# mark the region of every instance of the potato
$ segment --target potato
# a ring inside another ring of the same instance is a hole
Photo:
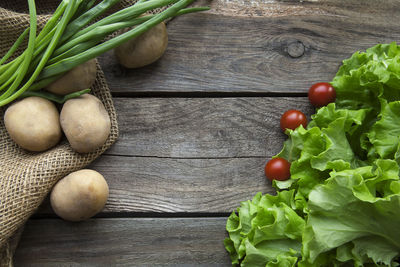
[[[85,220],[95,215],[102,210],[105,205],[108,198],[109,192],[108,184],[102,175],[94,170],[87,169],[83,169],[72,173],[63,178],[53,187],[50,197],[50,202],[53,209],[56,214],[65,220],[72,221],[80,221]]]
[[[137,68],[145,66],[150,64],[154,62],[160,58],[164,53],[167,47],[168,41],[168,37],[166,25],[162,22],[141,35],[134,38],[126,42],[119,46],[114,49],[114,53],[117,59],[120,64],[127,68]]]
[[[111,124],[109,116],[105,108],[100,100],[94,96],[89,94],[85,94],[75,98],[71,99],[65,102],[61,110],[60,119],[61,126],[72,148],[79,153],[85,153],[92,152],[103,145],[106,141],[110,133],[111,128]]]
[[[55,105],[49,100],[39,97],[28,97],[9,106],[6,111],[4,117],[5,126],[12,140],[24,149],[37,152],[46,150],[56,145],[60,141],[62,134],[59,119],[59,113]]]
[[[90,88],[95,81],[97,72],[96,59],[92,59],[72,69],[65,74],[57,80],[47,86],[46,86],[45,90],[60,95],[64,95],[78,91]]]

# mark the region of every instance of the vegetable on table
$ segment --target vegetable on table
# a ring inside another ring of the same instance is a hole
[[[335,88],[337,97],[335,102],[319,108],[306,128],[302,127],[286,131],[289,137],[285,142],[282,150],[277,156],[285,159],[290,162],[290,179],[283,181],[274,180],[272,184],[278,190],[275,196],[259,193],[251,200],[242,202],[240,207],[229,218],[226,225],[229,236],[224,243],[234,265],[247,266],[298,266],[302,267],[325,266],[398,266],[400,257],[400,174],[400,47],[396,43],[377,45],[362,52],[355,52],[351,58],[345,60],[330,84]]]
[[[45,151],[54,146],[59,142],[62,136],[62,133],[59,120],[59,114],[55,105],[49,100],[40,97],[36,97],[29,97],[15,103],[8,107],[4,116],[4,121],[6,129],[13,141],[23,148],[30,151],[37,152]]]
[[[316,83],[312,85],[309,89],[308,93],[308,97],[311,104],[315,107],[320,107],[328,105],[330,103],[334,102],[336,98],[336,92],[332,85],[328,83],[324,82],[319,82],[321,83]]]
[[[30,27],[23,32],[10,49],[0,60],[0,106],[3,106],[21,97],[32,95],[31,92],[46,98],[55,98],[48,92],[42,93],[44,88],[59,78],[68,71],[98,56],[103,53],[116,47],[144,33],[169,18],[188,13],[201,11],[209,9],[202,7],[185,8],[195,0],[140,0],[131,6],[115,12],[103,18],[99,17],[121,0],[104,0],[95,5],[96,1],[72,0],[63,0],[41,31],[37,35],[36,13],[35,0],[28,0],[30,19]],[[9,60],[18,48],[28,36],[28,44],[23,53],[13,59]],[[105,37],[119,30],[134,26],[134,28],[122,34],[105,41]],[[151,11],[162,7],[167,7],[164,11],[153,15],[145,15]]]
[[[286,180],[290,178],[290,164],[287,160],[283,158],[278,157],[272,159],[268,161],[265,167],[265,171],[266,177],[272,181],[273,180],[279,180],[281,181]]]
[[[96,59],[92,59],[79,65],[70,70],[59,78],[44,88],[47,91],[57,95],[67,95],[76,92],[84,90],[90,88],[94,83],[96,79],[97,67],[96,63]]]
[[[304,113],[298,110],[288,110],[282,114],[280,121],[280,126],[283,132],[285,132],[287,128],[288,129],[294,130],[300,126],[301,125],[305,128],[307,125],[307,119]]]
[[[114,53],[119,63],[123,66],[127,68],[137,68],[145,66],[150,64],[156,61],[163,55],[167,48],[168,41],[168,37],[166,25],[163,21],[157,25],[148,31],[143,34],[128,41],[120,45],[114,49]]]
[[[60,118],[61,127],[67,138],[72,148],[79,153],[85,153],[92,152],[103,145],[106,141],[111,131],[111,122],[108,114],[102,102],[95,96],[89,94],[85,94],[78,97],[71,99],[64,103],[61,111]]]
[[[109,193],[109,188],[107,183],[103,176],[99,172],[88,169],[83,169],[78,171],[70,173],[70,174],[60,180],[53,188],[50,195],[50,202],[53,209],[56,214],[65,220],[70,221],[82,221],[91,218],[103,209],[107,201]]]

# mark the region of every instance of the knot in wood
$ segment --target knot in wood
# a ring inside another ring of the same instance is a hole
[[[305,49],[304,44],[300,41],[294,41],[296,42],[289,43],[287,47],[287,52],[291,58],[296,58],[300,57],[304,55]]]

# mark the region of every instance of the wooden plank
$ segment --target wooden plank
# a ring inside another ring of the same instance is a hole
[[[69,223],[59,220],[52,219],[30,220],[27,225],[15,255],[15,266],[70,266],[152,266],[156,265],[169,266],[230,266],[229,257],[223,246],[223,241],[226,236],[225,228],[226,218],[124,218],[122,219],[97,219],[79,223]]]
[[[397,22],[400,18],[400,6],[394,1],[304,1],[263,1],[259,0],[247,1],[238,1],[216,0],[212,10],[206,13],[186,15],[175,19],[169,23],[169,46],[164,56],[157,62],[144,68],[133,70],[124,69],[118,65],[110,51],[100,58],[110,87],[114,93],[133,94],[137,93],[162,92],[306,92],[310,85],[318,81],[331,81],[342,61],[358,50],[363,50],[376,44],[395,41],[400,39]]]
[[[103,215],[111,213],[147,213],[151,212],[164,213],[230,213],[239,206],[240,202],[250,199],[258,192],[271,193],[275,192],[270,183],[264,176],[264,165],[267,159],[261,158],[202,159],[180,159],[137,157],[103,156],[88,167],[103,174],[109,184],[110,194]],[[53,214],[48,201],[47,200],[36,214],[42,217]]]
[[[280,117],[287,109],[295,109],[302,110],[309,118],[314,111],[306,97],[252,97],[248,98],[114,98],[120,130],[119,140],[105,153],[113,155],[188,158],[271,157],[281,150],[283,141],[288,137],[281,132],[279,124]]]
[[[282,0],[197,0],[196,4],[210,7],[209,13],[229,16],[244,17],[281,17],[292,16],[315,15],[325,15],[329,16],[336,15],[348,16],[357,14],[359,18],[372,16],[371,11],[374,10],[377,15],[376,20],[382,19],[388,21],[389,19],[381,14],[394,15],[398,9],[398,4],[396,0],[365,0],[361,5],[359,1],[351,0],[304,0],[300,1]]]
[[[238,206],[239,202],[252,198],[256,192],[273,193],[274,190],[264,176],[264,166],[267,160],[280,151],[287,136],[280,131],[279,122],[281,114],[287,109],[292,108],[303,110],[309,117],[313,110],[306,97],[269,97],[265,98],[115,98],[114,102],[117,110],[121,136],[115,145],[89,167],[98,171],[106,177],[110,187],[110,198],[103,213],[125,213],[150,212],[187,213],[191,212],[206,213],[229,213]],[[39,211],[40,216],[47,216],[53,213],[47,201]]]
[[[264,165],[267,159],[261,158],[205,159],[174,159],[110,157],[106,156],[98,160],[92,167],[105,175],[110,184],[110,196],[104,212],[178,212],[187,213],[191,212],[202,213],[230,213],[238,206],[240,201],[244,201],[253,197],[258,191],[273,193],[274,189],[264,175]]]

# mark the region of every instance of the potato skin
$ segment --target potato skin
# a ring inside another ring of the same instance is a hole
[[[96,59],[92,59],[72,69],[65,74],[57,80],[47,86],[46,86],[45,90],[60,95],[64,95],[78,91],[90,88],[95,81],[97,72]]]
[[[110,133],[111,127],[111,122],[108,114],[101,101],[95,96],[89,94],[85,94],[75,98],[71,99],[64,103],[61,111],[60,118],[61,126],[71,146],[76,152],[83,153],[92,152],[103,145],[106,141]]]
[[[107,201],[109,193],[109,188],[107,182],[101,174],[93,170],[87,169],[82,169],[68,175],[59,181],[53,188],[50,197],[51,206],[56,214],[65,220],[72,221],[80,221],[88,219],[95,215],[103,209]]]
[[[114,49],[114,53],[117,59],[120,64],[127,68],[137,68],[145,66],[150,64],[158,60],[164,53],[167,47],[168,41],[168,37],[166,25],[162,22],[141,35],[134,38],[126,42],[119,46]]]
[[[56,145],[60,140],[62,136],[62,133],[59,121],[59,114],[55,105],[49,100],[39,97],[27,97],[13,104],[7,108],[4,116],[4,120],[7,131],[14,142],[23,148],[30,151],[39,152],[44,151]]]

